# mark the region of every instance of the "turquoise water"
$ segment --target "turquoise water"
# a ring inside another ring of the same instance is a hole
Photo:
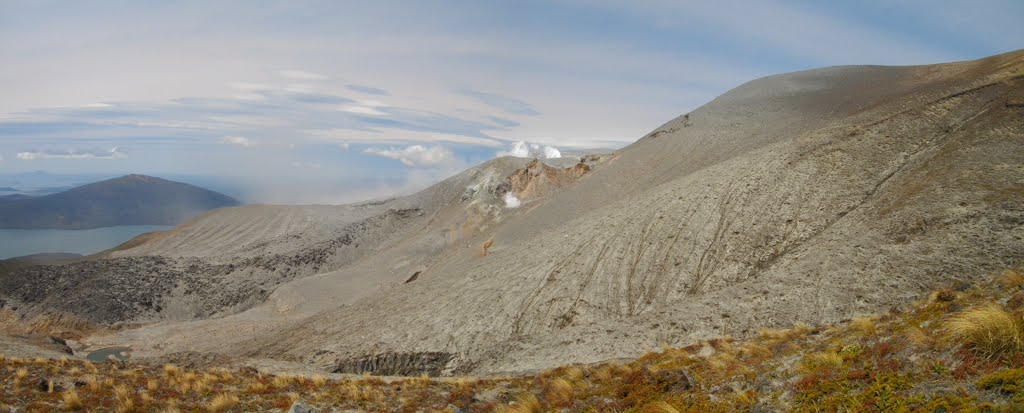
[[[4,259],[21,256],[42,253],[74,253],[86,255],[97,253],[118,245],[142,233],[165,230],[172,227],[155,225],[139,225],[137,226],[119,226],[82,230],[52,230],[0,229],[0,259]]]

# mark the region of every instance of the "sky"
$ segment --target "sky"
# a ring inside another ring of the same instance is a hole
[[[40,171],[56,174],[120,175],[134,172],[160,176],[229,178],[244,201],[289,204],[346,202],[412,192],[478,163],[504,155],[549,156],[621,148],[664,123],[749,80],[768,75],[818,67],[851,64],[910,65],[975,59],[1024,47],[1024,0],[871,0],[859,1],[512,0],[278,1],[0,1],[0,175]]]

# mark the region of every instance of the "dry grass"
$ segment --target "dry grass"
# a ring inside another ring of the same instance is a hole
[[[83,408],[83,403],[79,394],[75,389],[69,389],[61,394],[61,398],[63,405],[66,410],[74,411],[79,410]]]
[[[851,320],[851,328],[856,331],[865,336],[873,336],[877,334],[877,327],[875,322],[872,318],[866,317],[859,317]]]
[[[530,393],[519,396],[515,403],[500,411],[504,413],[539,413],[543,411],[542,407],[537,397]]]
[[[0,380],[0,400],[16,411],[42,411],[87,409],[91,411],[210,412],[284,411],[298,399],[320,411],[359,411],[426,412],[458,410],[477,412],[630,412],[827,411],[967,411],[987,402],[998,412],[1024,402],[1024,391],[1019,391],[1020,364],[1024,362],[1024,319],[1019,308],[1006,299],[1022,295],[1002,284],[989,283],[970,289],[945,290],[916,307],[834,327],[798,325],[784,330],[764,330],[760,337],[735,341],[726,336],[679,349],[664,345],[661,350],[629,362],[607,362],[592,366],[572,366],[514,377],[435,379],[423,376],[386,381],[369,375],[329,380],[322,376],[306,378],[260,373],[250,369],[196,371],[174,367],[126,366],[119,363],[87,363],[82,360],[40,360],[0,356],[0,374],[10,380]],[[69,391],[50,393],[36,383],[65,385],[70,382],[82,382]],[[981,378],[1006,376],[997,385],[983,386]],[[696,356],[704,345],[716,349],[709,357]]]
[[[812,373],[824,370],[837,370],[843,366],[843,357],[834,352],[820,352],[818,353],[811,353],[804,357],[801,368],[806,373]]]
[[[997,283],[1003,288],[1009,291],[1012,291],[1024,289],[1024,273],[1014,270],[1005,270],[997,279]]]
[[[180,369],[176,366],[172,364],[165,364],[163,367],[164,374],[168,377],[173,377],[177,376],[180,372]]]
[[[919,349],[932,349],[935,344],[935,340],[922,329],[918,327],[911,327],[906,330],[904,335],[909,343]]]
[[[574,390],[571,383],[563,378],[555,378],[549,385],[545,396],[545,400],[558,405],[572,402]]]
[[[212,413],[218,413],[223,412],[236,406],[240,403],[240,399],[237,396],[229,394],[219,394],[211,400],[207,406],[207,410]]]
[[[493,246],[494,241],[493,237],[483,243],[481,247],[481,255],[486,257],[489,253],[489,249]]]
[[[664,401],[658,401],[649,405],[647,410],[650,411],[660,413],[680,413],[680,411],[668,403]]]
[[[977,354],[988,359],[998,359],[1006,357],[1014,353],[1024,352],[1024,321],[995,304],[989,304],[983,306],[970,309],[957,314],[950,318],[944,325],[950,339],[970,345]]]

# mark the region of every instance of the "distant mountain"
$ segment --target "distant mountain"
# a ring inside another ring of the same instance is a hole
[[[222,194],[191,185],[149,176],[134,174],[77,187],[60,193],[37,197],[6,196],[0,198],[0,228],[37,229],[84,229],[123,225],[174,225],[202,212],[218,208],[239,205],[238,201]]]
[[[19,191],[15,188],[11,187],[0,187],[0,192],[15,192]]]
[[[11,194],[9,195],[0,196],[0,203],[7,203],[11,202],[20,201],[33,198],[32,196],[21,194]]]

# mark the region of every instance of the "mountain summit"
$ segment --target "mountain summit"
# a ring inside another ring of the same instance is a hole
[[[85,185],[55,194],[39,197],[11,199],[0,204],[0,228],[37,229],[84,229],[122,225],[174,225],[200,213],[213,209],[239,205],[238,201],[225,195],[195,186],[144,175],[133,174],[121,177]]]

